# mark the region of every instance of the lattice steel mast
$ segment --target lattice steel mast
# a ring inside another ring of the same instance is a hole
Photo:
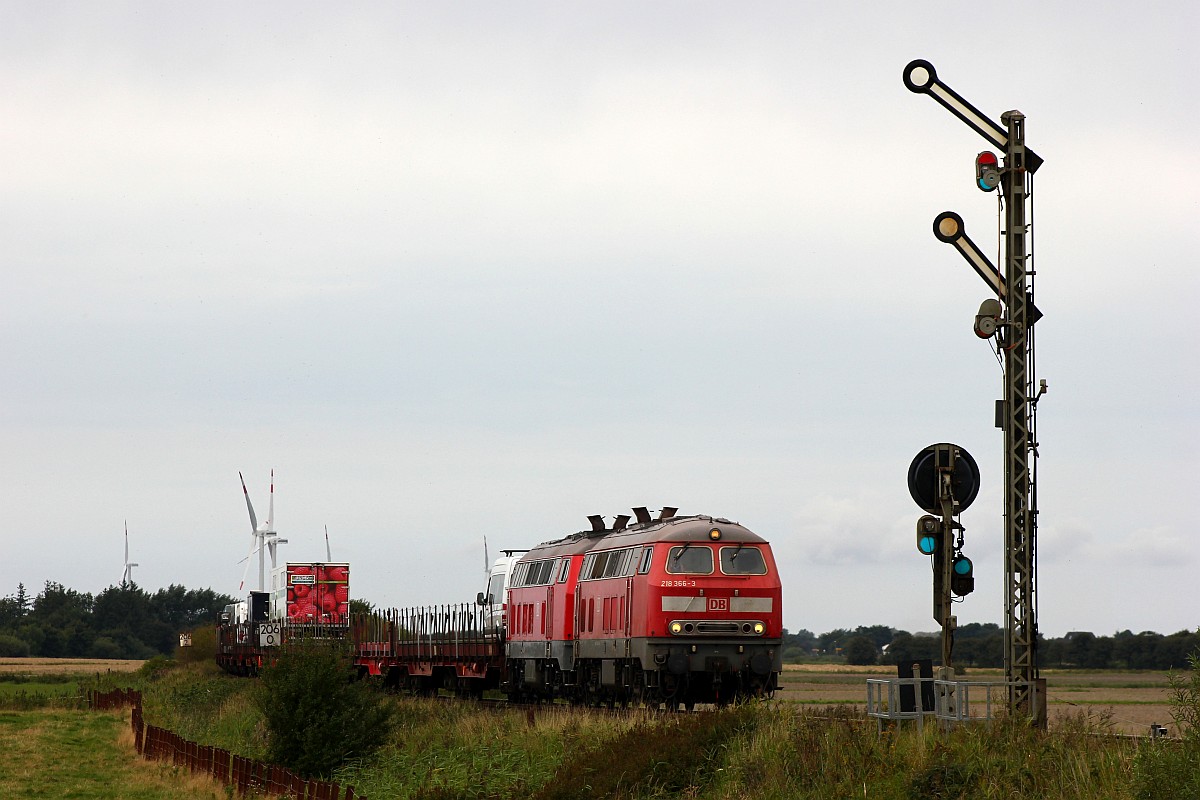
[[[1026,242],[1032,231],[1026,220],[1029,175],[1024,144],[1024,116],[1018,111],[1008,111],[1000,118],[1007,128],[1007,144],[1002,183],[1005,200],[1005,282],[1007,286],[1006,318],[1004,343],[1004,398],[1001,411],[1004,432],[1005,494],[1005,678],[1012,683],[1010,707],[1043,721],[1045,713],[1045,694],[1038,698],[1036,577],[1036,461],[1034,373],[1033,296],[1033,272],[1028,268],[1031,254]]]

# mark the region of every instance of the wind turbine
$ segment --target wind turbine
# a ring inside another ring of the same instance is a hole
[[[124,570],[121,582],[121,588],[126,588],[133,582],[132,577],[132,568],[139,566],[137,563],[131,563],[129,559],[128,528],[127,521],[125,521],[125,525]]]
[[[239,474],[250,518],[252,533],[252,546],[246,558],[246,567],[239,588],[239,593],[243,590],[251,559],[256,549],[259,556],[259,574],[258,591],[265,591],[265,551],[269,549],[273,571],[276,565],[276,549],[278,544],[286,544],[289,540],[279,538],[273,526],[274,474],[272,468],[271,473],[270,496],[268,516],[260,527],[241,472]]]

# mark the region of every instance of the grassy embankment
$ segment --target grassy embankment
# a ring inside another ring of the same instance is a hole
[[[582,712],[560,707],[497,709],[472,704],[397,698],[403,723],[391,743],[372,760],[343,768],[334,778],[374,798],[527,798],[531,800],[583,797],[660,798],[670,797],[759,799],[852,797],[893,798],[959,797],[986,798],[1133,798],[1133,764],[1139,743],[1093,735],[1105,720],[1081,714],[1060,719],[1051,733],[1036,732],[1017,720],[942,735],[929,725],[921,733],[911,726],[878,735],[875,724],[847,705],[824,707],[781,702],[755,704],[719,713],[660,715],[642,711],[620,715]],[[188,737],[220,745],[256,757],[262,753],[263,732],[247,694],[253,682],[209,674],[169,674],[147,689],[147,717]]]
[[[334,777],[372,798],[521,798],[525,800],[578,797],[746,799],[860,797],[883,798],[1136,798],[1135,762],[1139,747],[1164,746],[1093,735],[1108,725],[1105,714],[1058,713],[1048,734],[1014,721],[942,734],[929,725],[919,734],[912,726],[879,734],[852,704],[822,705],[811,702],[776,701],[715,713],[670,715],[586,713],[558,707],[499,710],[472,704],[396,698],[403,724],[387,747],[369,761],[344,768]],[[116,744],[126,725],[115,715],[48,711],[4,715],[0,746],[21,754],[4,764],[28,764],[18,776],[11,765],[0,771],[0,796],[38,796],[27,788],[50,780],[60,786],[87,783],[86,772],[94,770],[109,793],[80,789],[79,797],[194,797],[196,787],[177,795],[151,793],[176,785],[170,768],[138,762],[129,743]],[[248,695],[255,682],[221,675],[201,666],[143,679],[148,720],[193,739],[259,758],[264,750],[264,731]],[[830,702],[843,690],[862,696],[862,675],[823,671],[798,680],[790,676],[781,697],[824,685]],[[1155,682],[1150,676],[1079,679],[1077,689],[1113,693]],[[97,755],[78,759],[82,773],[64,773],[76,749]],[[22,742],[36,741],[47,756],[30,755]],[[142,788],[149,774],[160,788]]]

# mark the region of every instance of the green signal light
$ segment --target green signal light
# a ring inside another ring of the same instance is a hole
[[[973,565],[970,559],[960,553],[952,560],[951,590],[954,595],[963,597],[974,591]]]
[[[930,515],[924,515],[917,521],[916,540],[918,551],[927,557],[938,553],[941,548],[943,529],[941,522],[936,518]]]

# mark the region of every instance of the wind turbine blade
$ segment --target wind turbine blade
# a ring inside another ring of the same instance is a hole
[[[328,527],[329,526],[325,525],[325,540],[327,551],[327,563],[332,561],[329,541],[328,532]]]
[[[246,564],[243,575],[239,584],[239,593],[242,591],[245,585],[245,581],[248,573],[257,542],[257,534],[252,539],[252,547],[244,560]]]
[[[490,574],[491,564],[488,549],[486,534],[483,538],[485,557],[485,576],[488,576]]]
[[[274,471],[272,467],[271,474],[270,493],[268,519],[266,521],[265,530],[269,531],[273,531],[274,517],[273,507],[274,503]]]
[[[125,521],[124,542],[124,568],[120,586],[123,588],[129,583],[131,570],[129,562],[128,529],[127,520]]]
[[[241,482],[252,526],[252,532],[257,533],[258,530],[257,519],[241,472],[239,470],[239,478]]]

